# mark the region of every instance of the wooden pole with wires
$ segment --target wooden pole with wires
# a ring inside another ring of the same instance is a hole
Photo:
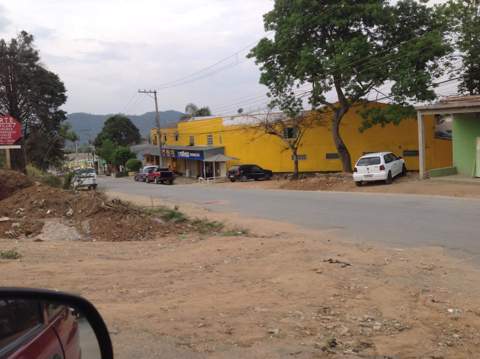
[[[138,90],[138,93],[147,94],[153,94],[154,96],[155,108],[156,114],[155,118],[156,122],[157,134],[157,142],[159,153],[159,167],[163,167],[162,148],[161,128],[160,127],[160,116],[158,108],[157,91],[155,90]]]

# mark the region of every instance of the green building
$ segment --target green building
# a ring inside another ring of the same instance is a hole
[[[449,97],[435,104],[417,107],[419,148],[419,167],[420,177],[424,179],[427,175],[436,176],[457,174],[467,177],[480,177],[480,96],[457,96],[453,97]],[[439,134],[447,136],[450,134],[452,140],[453,162],[451,167],[430,170],[428,174],[425,169],[425,130],[424,115],[436,115],[440,123],[448,119],[451,123],[451,131],[439,131]]]

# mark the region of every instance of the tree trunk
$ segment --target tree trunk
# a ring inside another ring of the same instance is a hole
[[[20,171],[21,172],[26,173],[26,165],[25,142],[23,138],[19,141],[18,145],[19,144],[22,146],[21,149],[13,149],[10,151],[11,155],[11,166],[12,170]]]
[[[340,132],[340,127],[341,121],[343,117],[348,110],[348,108],[341,108],[335,112],[332,131],[333,131],[333,136],[334,142],[342,164],[343,171],[348,173],[352,173],[352,169],[351,160],[350,154],[346,146],[341,137]]]
[[[292,149],[293,162],[294,162],[293,179],[298,179],[299,175],[299,162],[298,158],[297,151],[295,148],[293,151]]]

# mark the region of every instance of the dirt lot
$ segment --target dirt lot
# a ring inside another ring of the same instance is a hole
[[[228,221],[230,231],[213,235],[191,232],[161,232],[150,240],[136,241],[48,240],[36,241],[36,236],[0,239],[0,250],[16,250],[22,257],[16,260],[0,259],[0,286],[15,285],[54,288],[80,293],[94,302],[105,317],[112,334],[117,358],[431,358],[476,358],[480,345],[480,272],[463,259],[450,257],[439,248],[392,248],[343,242],[324,233],[306,231],[286,224],[208,213],[198,208],[183,206],[191,216],[209,216],[214,220]],[[149,199],[135,198],[139,206],[148,203]]]
[[[476,183],[446,182],[448,181],[431,179],[426,181],[422,181],[418,180],[418,174],[414,173],[409,173],[406,177],[400,178],[396,178],[392,185],[386,185],[382,183],[368,183],[358,188],[352,180],[350,174],[321,174],[294,181],[289,180],[279,177],[270,181],[255,181],[230,183],[230,182],[216,184],[219,186],[237,188],[285,189],[292,190],[317,191],[338,191],[376,193],[397,193],[465,197],[480,198],[480,180]]]

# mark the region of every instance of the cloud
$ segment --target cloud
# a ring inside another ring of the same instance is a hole
[[[10,27],[11,32],[24,29],[33,34],[43,63],[64,81],[68,91],[68,101],[64,109],[70,112],[78,111],[104,113],[123,111],[137,113],[153,110],[153,104],[150,98],[137,96],[125,110],[125,106],[139,88],[156,88],[163,83],[175,80],[212,64],[260,38],[264,33],[262,15],[273,6],[272,0],[191,0],[173,1],[143,0],[120,2],[116,0],[87,0],[83,1],[65,0],[23,0],[8,2],[9,20],[15,25]],[[162,109],[183,109],[186,103],[191,102],[208,105],[231,103],[237,98],[266,92],[258,83],[259,72],[251,60],[221,72],[214,76],[161,92],[160,105]],[[238,62],[244,61],[246,52],[238,55]]]
[[[7,16],[6,14],[7,12],[4,6],[0,4],[0,32],[2,32],[7,29],[11,22]]]

